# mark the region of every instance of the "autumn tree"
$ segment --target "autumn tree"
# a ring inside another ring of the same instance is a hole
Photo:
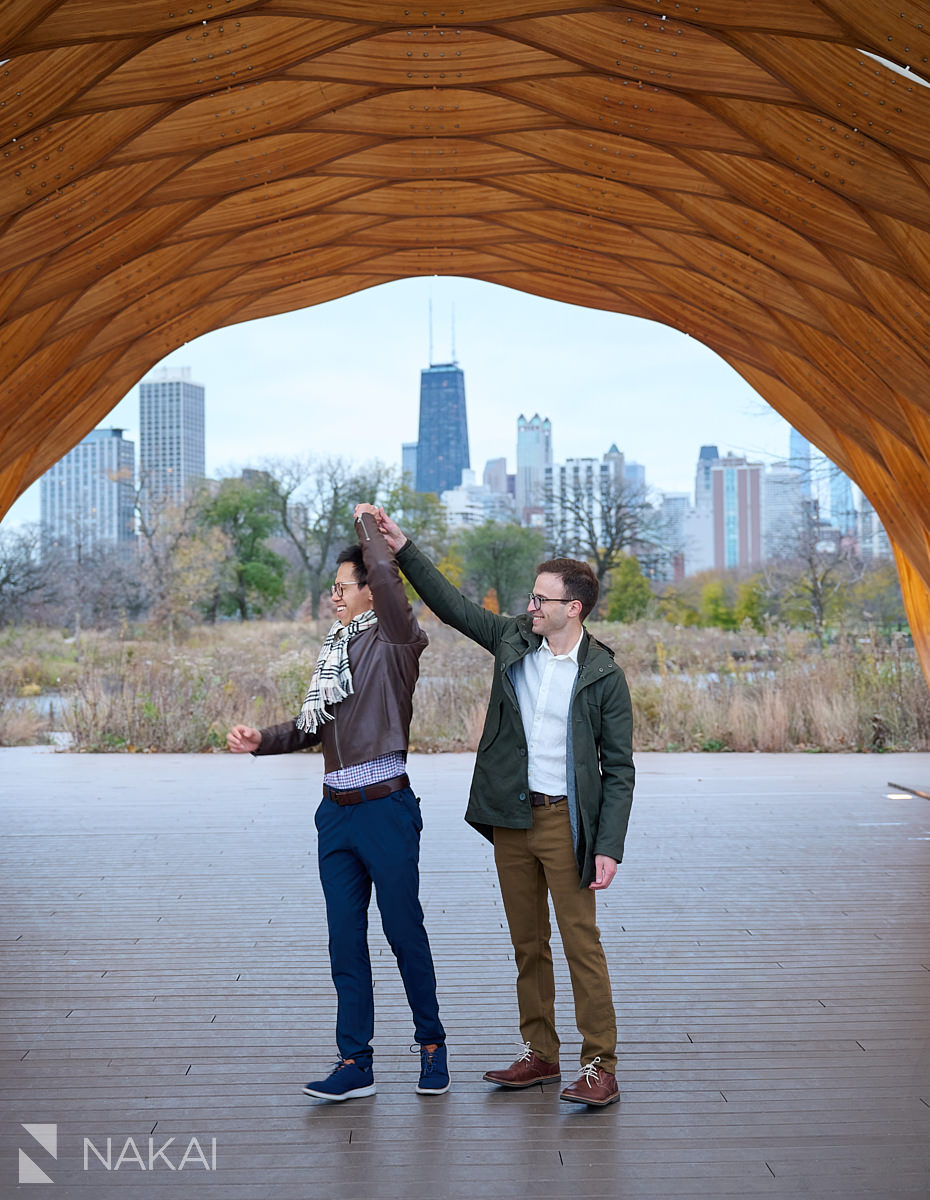
[[[462,556],[464,583],[479,601],[492,589],[496,594],[500,611],[506,613],[520,612],[526,608],[525,597],[532,588],[538,563],[544,556],[544,538],[540,531],[509,524],[487,521],[480,525],[464,531],[459,538]]]
[[[652,599],[652,592],[648,581],[643,575],[636,557],[629,555],[622,555],[611,571],[609,591],[607,601],[607,620],[628,623],[636,621],[645,615]]]
[[[276,492],[263,472],[251,472],[239,477],[225,477],[210,495],[203,497],[199,513],[199,523],[207,530],[218,530],[224,537],[226,548],[225,562],[216,582],[212,609],[228,615],[237,614],[243,621],[265,613],[282,598],[285,588],[286,560],[269,547],[269,539],[280,527]]]
[[[215,600],[221,573],[228,556],[228,544],[221,530],[204,524],[201,517],[207,494],[206,489],[192,489],[179,504],[169,497],[153,494],[144,475],[135,495],[136,522],[139,540],[138,553],[143,582],[147,595],[149,620],[167,631],[170,639],[179,628],[200,618]]]

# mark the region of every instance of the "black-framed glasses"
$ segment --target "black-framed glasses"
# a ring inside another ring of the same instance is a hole
[[[344,587],[349,586],[362,587],[363,585],[353,581],[348,581],[344,583],[336,581],[330,585],[330,590],[333,595],[339,599],[343,599]]]
[[[562,598],[553,598],[539,595],[532,592],[528,594],[528,598],[534,610],[539,611],[544,603],[550,602],[567,603],[572,602],[575,598],[570,597]]]

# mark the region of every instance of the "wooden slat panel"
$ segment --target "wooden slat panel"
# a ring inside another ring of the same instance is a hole
[[[115,6],[108,0],[59,0],[51,4],[45,3],[45,18],[38,17],[36,0],[17,0],[23,7],[32,9],[37,19],[29,33],[19,36],[12,45],[12,53],[21,53],[31,48],[43,48],[86,40],[89,31],[106,31],[108,37],[135,38],[141,33],[154,34],[200,25],[202,21],[216,17],[215,0],[187,0],[183,6],[167,6],[160,0],[134,0],[131,6]],[[224,0],[223,13],[231,15],[253,7],[255,0]]]
[[[443,177],[448,180],[506,176],[512,173],[538,169],[538,164],[532,157],[482,141],[459,138],[417,138],[392,140],[379,146],[348,154],[327,166],[328,173],[400,180]]]
[[[831,124],[841,123],[847,132],[857,129],[867,131],[868,137],[912,155],[930,158],[930,132],[926,119],[925,89],[917,81],[892,72],[850,46],[802,41],[797,38],[733,34],[733,44],[787,82],[801,97],[817,106],[828,117]]]
[[[589,133],[563,129],[492,135],[488,140],[495,144],[509,146],[560,168],[569,168],[582,175],[593,175],[606,180],[615,180],[628,185],[680,191],[726,199],[727,193],[717,182],[666,150],[634,138],[607,133],[594,137]]]
[[[610,13],[584,12],[525,20],[500,27],[510,35],[613,75],[623,75],[674,91],[692,91],[711,94],[762,97],[775,101],[792,101],[794,97],[787,86],[721,40],[679,20],[669,12],[667,21],[659,13],[652,17],[623,9]]]
[[[270,133],[290,130],[298,122],[316,122],[320,114],[353,102],[366,94],[368,89],[356,85],[306,82],[297,88],[291,83],[280,80],[266,80],[253,84],[244,84],[218,95],[201,98],[174,108],[110,156],[112,162],[126,162],[186,152],[211,152],[217,148],[247,142]],[[371,124],[363,132],[370,133]]]
[[[636,81],[601,75],[582,74],[495,85],[495,91],[538,106],[550,113],[580,121],[586,126],[664,145],[702,147],[723,152],[758,154],[758,148],[755,142],[703,107],[699,101],[655,86],[638,86]]]
[[[291,178],[240,191],[211,202],[196,216],[178,227],[176,234],[166,240],[186,240],[191,237],[210,236],[217,228],[229,230],[248,230],[303,213],[324,209],[344,198],[370,189],[371,181],[323,176],[314,176],[306,178]]]
[[[135,205],[164,174],[164,163],[146,163],[96,172],[55,192],[12,219],[3,231],[0,260],[4,267],[28,261],[49,253],[50,249],[59,250],[86,237],[89,233],[104,229],[115,216]],[[96,202],[102,191],[108,198],[105,206]]]
[[[57,121],[4,151],[4,158],[9,160],[0,176],[0,217],[21,213],[46,200],[81,177],[137,129],[142,127],[162,110],[153,106],[140,106],[116,123],[103,114]]]
[[[545,206],[587,213],[597,218],[618,220],[622,223],[685,231],[691,228],[686,219],[670,206],[663,203],[644,190],[590,177],[586,178],[573,173],[552,171],[533,174],[511,176],[506,181],[507,188],[520,195],[540,200]]]
[[[616,261],[645,259],[659,262],[682,263],[681,256],[673,249],[680,234],[661,235],[652,229],[647,236],[634,228],[572,212],[530,209],[494,215],[493,220],[525,234],[531,234],[544,241],[584,248],[612,255]]]
[[[45,303],[62,292],[74,293],[92,285],[109,271],[162,243],[164,235],[199,210],[197,204],[186,203],[124,213],[66,246],[62,251],[46,260],[46,269],[36,274],[37,260],[33,260],[33,278],[10,308],[10,314],[16,314]]]
[[[347,22],[226,14],[221,17],[194,24],[186,31],[167,36],[142,51],[87,92],[83,102],[87,108],[106,109],[152,101],[175,100],[202,96],[276,72],[355,37],[364,37],[367,29]]]
[[[386,137],[477,137],[496,132],[553,126],[560,122],[533,105],[520,103],[505,96],[462,88],[445,88],[437,95],[422,89],[406,89],[379,94],[352,104],[329,105],[329,111],[313,119],[313,129],[369,133],[374,128]],[[503,85],[495,85],[494,93],[501,91]],[[338,85],[328,83],[324,85],[327,90]]]
[[[368,80],[385,87],[473,87],[491,84],[499,81],[568,73],[573,69],[558,55],[516,44],[508,38],[455,26],[443,28],[419,28],[380,34],[319,56],[302,67],[291,67],[288,73],[294,79]]]
[[[813,112],[745,101],[738,103],[713,97],[706,101],[711,108],[757,142],[770,158],[856,203],[900,216],[920,226],[930,225],[930,192],[898,158],[860,130],[855,131]],[[878,179],[886,182],[884,188],[878,184]]]
[[[457,183],[452,187],[445,181],[422,180],[414,182],[393,183],[372,187],[369,180],[366,190],[333,205],[334,210],[361,213],[373,213],[390,216],[400,214],[431,218],[444,214],[456,217],[504,212],[522,208],[526,202],[506,190],[466,180]]]
[[[358,148],[370,143],[371,139],[352,135],[291,133],[259,138],[244,144],[216,151],[173,175],[171,179],[153,191],[149,199],[151,203],[170,203],[202,197],[216,197],[232,192],[240,192],[293,177],[314,175],[319,167],[336,162]]]

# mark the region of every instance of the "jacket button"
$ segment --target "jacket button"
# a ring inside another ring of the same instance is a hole
[[[526,797],[526,793],[522,792],[518,795],[520,800],[524,800],[528,797]]]
[[[518,754],[522,757],[526,756],[527,750],[521,747]]]

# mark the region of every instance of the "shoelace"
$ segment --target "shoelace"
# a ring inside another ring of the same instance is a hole
[[[434,1066],[434,1059],[436,1051],[428,1049],[424,1046],[414,1043],[409,1048],[411,1053],[420,1053],[421,1057],[421,1074],[425,1076],[431,1073]]]
[[[330,1075],[334,1074],[340,1070],[348,1066],[355,1065],[354,1061],[350,1063],[343,1059],[337,1059],[332,1065],[330,1071]]]
[[[580,1084],[582,1076],[585,1078],[589,1087],[598,1081],[598,1076],[600,1057],[593,1058],[592,1062],[584,1066],[581,1071],[578,1082]]]
[[[529,1042],[521,1043],[521,1051],[516,1060],[516,1062],[522,1062],[527,1061],[532,1057],[533,1053],[532,1047]]]

